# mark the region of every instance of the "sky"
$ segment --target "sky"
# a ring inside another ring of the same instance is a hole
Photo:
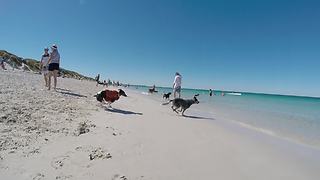
[[[181,73],[183,78],[182,87],[193,88],[214,89],[282,94],[289,94],[320,97],[320,1],[297,0],[158,0],[19,0],[0,0],[1,6],[0,15],[1,19],[0,30],[0,48],[22,57],[40,59],[44,47],[57,43],[60,53],[62,67],[93,77],[100,73],[102,78],[107,78],[133,84],[139,84],[163,86],[172,86],[174,75],[177,71]]]

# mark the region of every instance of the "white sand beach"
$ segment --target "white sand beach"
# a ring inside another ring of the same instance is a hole
[[[215,117],[207,117],[192,111],[192,107],[185,113],[191,117],[183,117],[172,112],[170,105],[164,106],[147,96],[130,89],[124,89],[129,97],[122,97],[112,105],[113,109],[107,109],[97,102],[93,95],[102,89],[102,86],[96,87],[94,82],[63,78],[58,78],[58,91],[49,91],[44,88],[43,77],[37,74],[18,71],[0,71],[0,180],[7,180],[55,179],[86,180],[114,180],[118,179],[137,180],[189,180],[206,179],[239,180],[317,180],[320,176],[320,151],[263,134]]]

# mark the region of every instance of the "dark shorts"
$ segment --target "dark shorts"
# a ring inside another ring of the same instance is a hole
[[[181,91],[181,86],[174,88],[174,92],[176,92],[180,93]]]
[[[49,65],[48,70],[50,71],[59,70],[59,64],[57,63],[52,63],[50,64]]]

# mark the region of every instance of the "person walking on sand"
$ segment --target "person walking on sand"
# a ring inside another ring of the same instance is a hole
[[[51,78],[53,75],[54,79],[54,89],[56,89],[58,73],[59,71],[60,58],[60,54],[59,54],[57,45],[53,44],[51,47],[52,52],[50,54],[49,59],[47,65],[48,63],[48,68],[49,72],[48,77],[48,90],[52,89],[51,88]]]
[[[44,49],[44,54],[42,55],[40,63],[40,67],[41,71],[44,76],[45,84],[46,87],[48,87],[48,64],[47,66],[49,58],[49,52],[48,54],[49,49],[47,48]]]
[[[4,63],[5,59],[2,57],[0,57],[1,58],[0,61],[0,65],[3,70],[6,70]]]
[[[98,74],[95,79],[97,83],[96,85],[98,88],[100,78],[100,74]]]
[[[209,96],[212,96],[213,94],[213,93],[212,89],[209,89]]]
[[[176,72],[173,84],[173,90],[174,98],[178,98],[176,97],[180,98],[181,96],[181,82],[182,78],[179,72]],[[178,97],[177,95],[178,93]]]

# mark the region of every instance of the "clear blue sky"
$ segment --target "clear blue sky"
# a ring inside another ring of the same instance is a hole
[[[295,0],[196,0],[57,0],[1,0],[0,48],[24,57],[39,59],[44,47],[54,43],[58,45],[60,50],[62,67],[80,72],[86,75],[94,76],[99,72],[103,78],[109,78],[131,83],[152,85],[171,86],[175,72],[180,71],[183,77],[183,86],[193,88],[209,88],[229,90],[303,95],[320,96],[320,1]]]

